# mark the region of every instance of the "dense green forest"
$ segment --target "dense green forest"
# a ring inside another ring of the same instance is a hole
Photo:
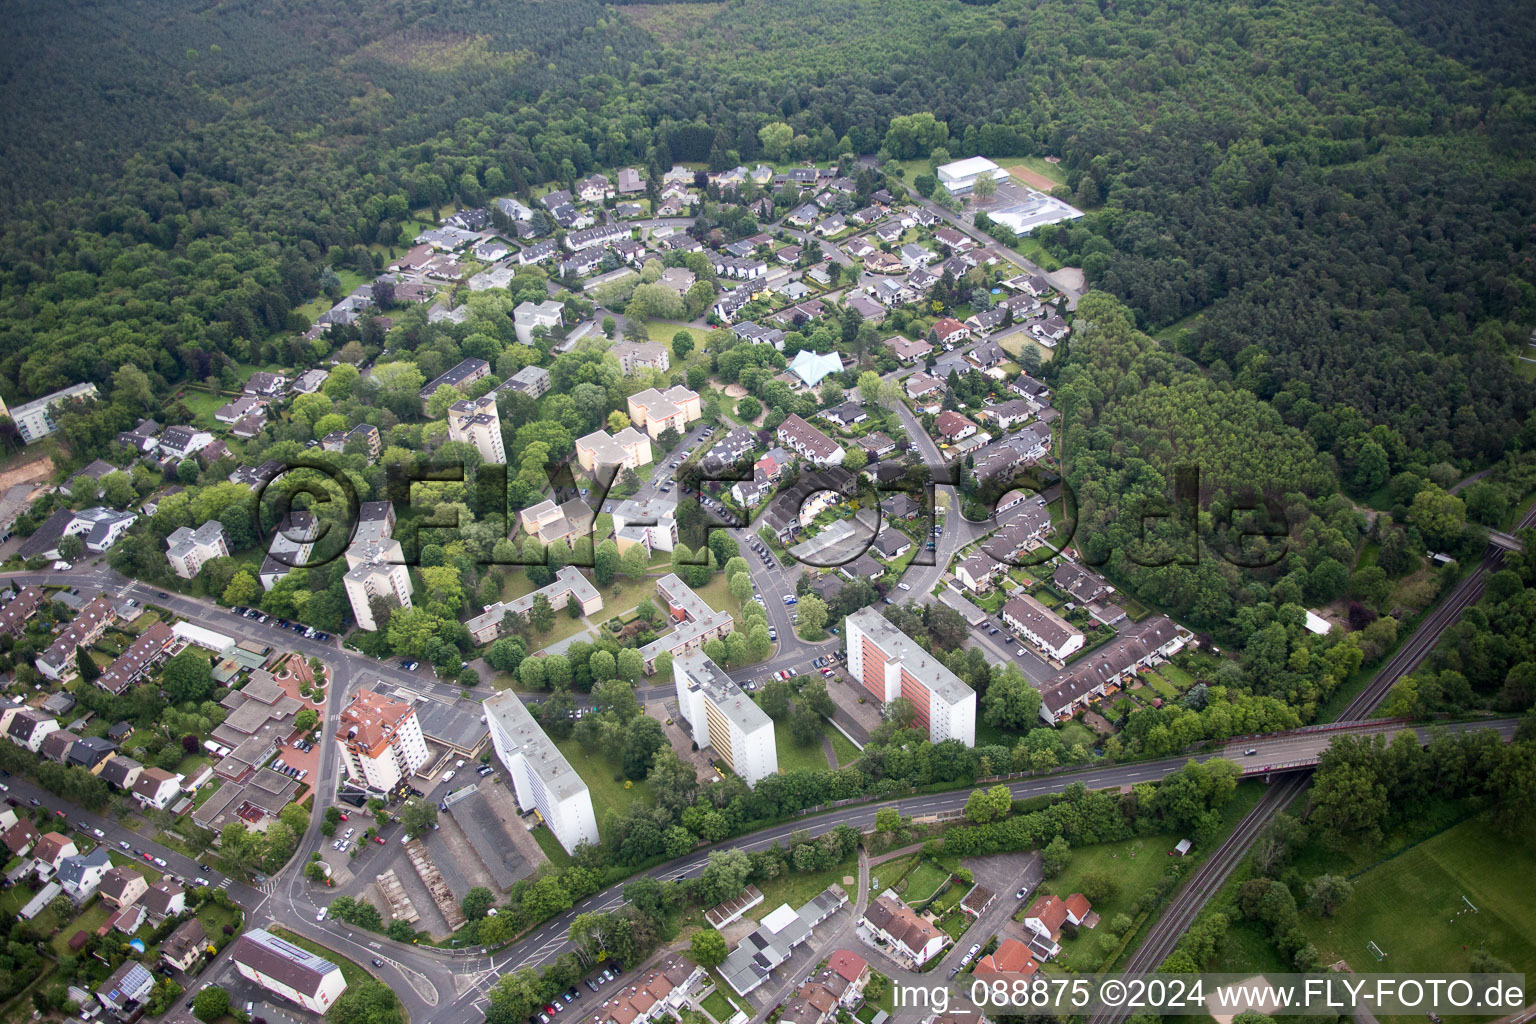
[[[1513,368],[1536,312],[1530,229],[1536,210],[1530,159],[1536,124],[1525,59],[1530,26],[1500,5],[1324,2],[1076,4],[767,0],[688,4],[515,3],[258,0],[23,4],[1,63],[13,117],[0,127],[0,372],[13,402],[86,378],[107,386],[117,366],[142,367],[157,393],[235,362],[296,359],[297,306],[317,295],[326,266],[371,273],[416,210],[439,211],[614,166],[834,158],[849,151],[902,160],[931,154],[1058,155],[1087,219],[1041,232],[1041,244],[1127,304],[1136,321],[1224,382],[1269,403],[1288,426],[1306,433],[1357,495],[1384,484],[1378,454],[1412,449],[1425,464],[1475,465],[1531,440],[1532,389]]]

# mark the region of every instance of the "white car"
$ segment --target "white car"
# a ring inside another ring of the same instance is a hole
[[[901,582],[897,584],[899,589],[905,591],[909,591],[912,589],[910,585],[904,582]]]
[[[101,829],[97,828],[92,830],[93,834],[96,838],[101,839],[105,838],[105,833]]]
[[[168,866],[166,861],[162,858],[156,857],[154,861],[157,867],[164,869]]]
[[[316,920],[318,922],[325,920],[328,914],[328,907],[322,907],[317,915]]]
[[[1026,651],[1023,647],[1016,649],[1016,656],[1023,658],[1026,654]]]
[[[446,783],[450,782],[456,777],[456,769],[453,769],[446,772],[442,777],[441,782]]]

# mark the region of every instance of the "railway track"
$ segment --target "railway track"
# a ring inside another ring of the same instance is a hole
[[[1270,820],[1305,788],[1305,774],[1285,776],[1244,818],[1216,851],[1185,881],[1124,967],[1126,973],[1150,973],[1169,956],[1208,899],[1220,889]],[[1490,544],[1476,570],[1461,580],[1339,715],[1339,722],[1363,721],[1387,696],[1393,685],[1427,659],[1445,630],[1482,596],[1487,574],[1498,571],[1504,563],[1504,550]],[[1104,1011],[1089,1018],[1091,1024],[1117,1024],[1129,1015],[1129,1010]],[[1536,506],[1520,520],[1516,530],[1536,526]]]

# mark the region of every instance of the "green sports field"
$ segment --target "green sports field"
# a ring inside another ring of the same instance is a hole
[[[1356,877],[1352,896],[1332,920],[1303,914],[1303,925],[1325,964],[1346,959],[1356,971],[1469,971],[1469,957],[1480,947],[1511,965],[1515,971],[1536,972],[1536,866],[1529,840],[1506,838],[1475,818],[1447,830]],[[1365,946],[1372,940],[1388,954],[1380,966]],[[1476,914],[1464,909],[1463,896],[1478,908]]]

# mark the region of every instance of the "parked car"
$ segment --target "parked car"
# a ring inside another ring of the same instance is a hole
[[[1028,895],[1029,891],[1028,885],[1019,889],[1016,893],[1016,899],[1022,900]]]

